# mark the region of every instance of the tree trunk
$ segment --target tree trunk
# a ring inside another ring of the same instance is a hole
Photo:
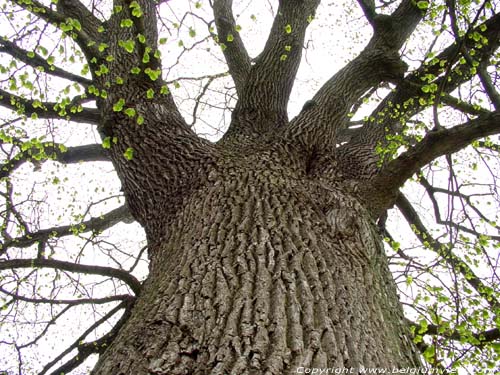
[[[166,217],[164,237],[150,240],[151,271],[131,317],[111,346],[100,359],[93,373],[106,375],[133,374],[295,374],[300,367],[347,368],[374,367],[394,368],[419,367],[420,362],[410,338],[387,264],[382,243],[372,219],[354,195],[341,185],[310,178],[302,161],[288,147],[273,145],[272,149],[226,152],[211,167],[205,182],[184,198],[181,208]]]

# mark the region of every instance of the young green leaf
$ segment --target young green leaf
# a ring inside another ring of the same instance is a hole
[[[124,153],[124,157],[128,160],[132,160],[134,155],[134,149],[129,147]]]

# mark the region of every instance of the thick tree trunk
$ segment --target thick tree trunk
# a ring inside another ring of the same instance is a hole
[[[406,327],[378,233],[370,217],[353,195],[341,187],[308,178],[303,164],[288,149],[274,146],[272,151],[266,150],[246,155],[224,154],[210,171],[206,182],[184,199],[182,207],[166,219],[164,235],[151,250],[151,272],[129,320],[113,344],[100,359],[93,374],[113,375],[126,374],[281,374],[296,373],[298,368],[420,367],[420,363]]]

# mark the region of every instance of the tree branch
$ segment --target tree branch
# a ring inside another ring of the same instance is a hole
[[[38,164],[46,160],[53,160],[63,164],[67,164],[83,162],[100,161],[110,161],[107,154],[101,145],[97,144],[85,145],[66,148],[62,145],[51,142],[41,143],[40,147],[31,147],[33,148],[21,152],[16,155],[10,160],[0,166],[0,179],[6,177],[25,162],[33,162]],[[41,158],[34,158],[38,155],[43,155],[44,157],[39,160]]]
[[[26,248],[40,241],[45,241],[50,238],[67,236],[75,234],[75,230],[79,233],[83,233],[91,231],[99,232],[109,228],[122,221],[127,221],[132,218],[126,205],[123,205],[99,217],[90,219],[86,221],[72,225],[58,226],[39,230],[33,233],[29,233],[21,237],[7,240],[2,244],[0,244],[0,255],[10,247],[15,247]]]
[[[234,81],[238,95],[241,95],[247,79],[248,74],[251,68],[250,57],[247,52],[242,39],[236,28],[236,24],[232,10],[232,0],[214,0],[213,9],[215,22],[217,29],[219,42],[224,46],[223,51],[231,75]]]
[[[485,110],[478,109],[471,105],[460,102],[448,94],[472,78],[470,67],[464,64],[456,66],[448,75],[444,75],[445,70],[440,62],[444,61],[449,62],[457,57],[461,47],[471,51],[479,62],[487,61],[500,45],[500,12],[470,31],[474,33],[481,33],[490,43],[478,47],[472,38],[457,40],[441,52],[429,63],[424,63],[416,70],[410,74],[388,95],[384,99],[371,114],[362,129],[353,140],[358,141],[368,139],[373,150],[378,143],[385,143],[386,134],[397,134],[401,129],[400,124],[434,103],[435,94],[431,92],[426,93],[422,91],[425,84],[433,84],[437,87],[442,87],[440,100],[454,108],[476,115],[485,114]],[[439,77],[430,82],[424,78],[428,76]]]
[[[50,102],[41,102],[37,100],[29,100],[0,89],[0,105],[18,113],[28,116],[36,116],[42,119],[65,119],[80,123],[99,124],[101,117],[99,111],[93,108],[79,108],[75,106],[70,108],[68,113],[65,108],[61,108],[60,103]]]
[[[429,244],[425,247],[432,250],[444,259],[449,266],[461,273],[463,277],[490,306],[493,310],[500,308],[500,302],[493,297],[491,293],[487,292],[488,289],[482,281],[464,261],[454,253],[451,249],[434,239],[420,219],[418,214],[411,204],[403,194],[399,193],[396,201],[396,205],[410,225],[415,228],[414,233],[422,244]]]
[[[19,60],[29,65],[34,68],[38,68],[41,67],[45,73],[79,83],[83,86],[86,87],[92,84],[92,80],[83,77],[72,73],[57,67],[52,64],[49,64],[46,59],[34,52],[25,50],[19,47],[14,43],[9,41],[4,37],[0,37],[0,52],[6,53]]]
[[[244,88],[239,95],[239,99],[233,114],[233,120],[223,139],[225,141],[234,137],[254,137],[280,128],[288,123],[287,106],[289,98],[301,59],[304,40],[307,27],[313,18],[320,0],[288,0],[281,1],[264,49],[250,70]]]
[[[75,35],[75,39],[79,46],[86,55],[89,62],[92,57],[98,57],[100,53],[96,47],[96,42],[99,42],[98,31],[98,27],[102,24],[89,12],[78,0],[61,0],[62,3],[71,4],[65,8],[64,6],[58,7],[58,12],[52,9],[35,0],[26,1],[20,0],[12,0],[13,3],[46,21],[48,23],[52,24],[61,29],[63,24],[71,26],[70,35]],[[79,23],[72,22],[74,19]],[[77,12],[82,12],[81,16]]]
[[[55,375],[66,374],[84,362],[91,354],[96,353],[101,354],[111,343],[117,335],[119,330],[128,319],[130,316],[131,310],[133,306],[133,301],[124,301],[111,310],[100,319],[95,322],[66,349],[47,364],[43,368],[39,375],[44,375],[53,366],[73,350],[78,349],[78,354],[73,357],[51,373],[51,375]],[[125,307],[125,311],[122,316],[109,332],[97,340],[87,343],[83,341],[91,332],[111,318],[116,313]]]
[[[87,42],[98,42],[101,38],[98,27],[103,26],[103,22],[94,16],[83,3],[78,0],[58,0],[56,4],[58,12],[64,15],[65,18],[70,18],[78,20],[82,28],[82,30],[87,36]],[[90,46],[84,46],[87,48]]]
[[[35,268],[40,267],[79,273],[86,274],[105,276],[119,279],[126,283],[135,294],[137,296],[139,295],[142,287],[141,282],[131,274],[126,271],[114,268],[94,265],[86,265],[70,262],[51,259],[14,259],[10,260],[0,260],[0,270],[5,270],[19,268]]]
[[[415,331],[422,335],[435,335],[439,336],[456,341],[460,341],[461,342],[469,340],[469,337],[472,337],[477,340],[481,344],[473,344],[476,346],[481,346],[487,343],[491,343],[500,340],[500,329],[495,328],[480,332],[471,332],[470,336],[465,336],[457,330],[450,330],[448,329],[443,331],[438,325],[432,324],[427,324],[425,328],[419,324],[415,322],[411,321],[407,319],[407,323],[411,326],[415,327]]]
[[[435,221],[439,224],[455,228],[458,230],[471,234],[477,237],[481,236],[481,233],[450,220],[443,220],[440,213],[438,200],[436,198],[434,194],[439,193],[456,196],[465,201],[470,209],[472,209],[478,216],[482,220],[492,226],[495,230],[500,231],[500,227],[496,225],[484,215],[481,211],[474,207],[471,201],[471,196],[469,196],[462,194],[458,191],[453,192],[448,190],[435,187],[430,184],[424,177],[420,177],[419,181],[426,191],[430,200],[431,200],[434,210]],[[495,241],[500,241],[500,236],[483,234],[484,235],[489,237]]]
[[[33,298],[22,296],[4,289],[5,288],[0,287],[0,292],[1,292],[11,297],[15,300],[29,303],[38,304],[65,305],[69,305],[73,306],[85,304],[104,304],[112,302],[128,300],[131,298],[133,299],[136,298],[128,294],[118,295],[108,297],[98,298],[84,298],[72,300],[64,300],[45,298]]]
[[[357,0],[357,1],[369,23],[373,25],[374,24],[374,20],[377,15],[375,9],[375,1],[373,0]]]
[[[402,79],[407,66],[401,59],[399,55],[399,50],[421,20],[424,14],[416,5],[413,0],[404,0],[391,16],[383,15],[377,15],[374,19],[374,34],[370,41],[363,51],[353,60],[326,82],[315,95],[312,100],[292,122],[286,132],[286,137],[308,149],[321,148],[327,150],[335,146],[337,132],[348,125],[348,114],[351,108],[364,93],[384,81],[398,81]]]
[[[444,155],[456,152],[467,146],[475,140],[491,135],[496,134],[500,132],[500,112],[493,112],[448,129],[442,129],[431,131],[417,144],[392,161],[388,162],[365,188],[375,194],[377,188],[379,193],[386,194],[387,198],[392,196],[403,183],[422,167],[438,157]],[[390,204],[390,198],[384,204]],[[376,211],[381,210],[379,206]]]

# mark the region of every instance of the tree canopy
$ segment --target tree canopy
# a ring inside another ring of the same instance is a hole
[[[323,152],[310,168],[319,175],[337,160],[351,161],[338,167],[341,179],[363,178],[370,182],[358,191],[375,216],[415,341],[429,367],[447,371],[473,373],[500,368],[500,277],[498,273],[500,229],[499,159],[500,109],[499,77],[500,3],[489,0],[432,1],[363,0],[328,3],[317,0],[261,1],[203,0],[197,1],[1,0],[0,69],[0,206],[0,373],[85,373],[111,342],[128,318],[148,272],[147,240],[156,234],[142,230],[146,215],[127,204],[110,155],[122,142],[106,125],[108,120],[99,109],[110,101],[109,113],[117,113],[141,126],[146,117],[133,100],[113,88],[144,84],[144,98],[170,106],[182,134],[210,145],[266,135],[267,128],[284,128],[283,136],[316,155],[325,150],[343,157],[338,160]],[[133,160],[138,151],[132,147],[119,148],[123,163]],[[108,35],[109,25],[119,23],[119,33]],[[303,123],[316,125],[304,133]],[[171,189],[189,189],[181,185]]]

